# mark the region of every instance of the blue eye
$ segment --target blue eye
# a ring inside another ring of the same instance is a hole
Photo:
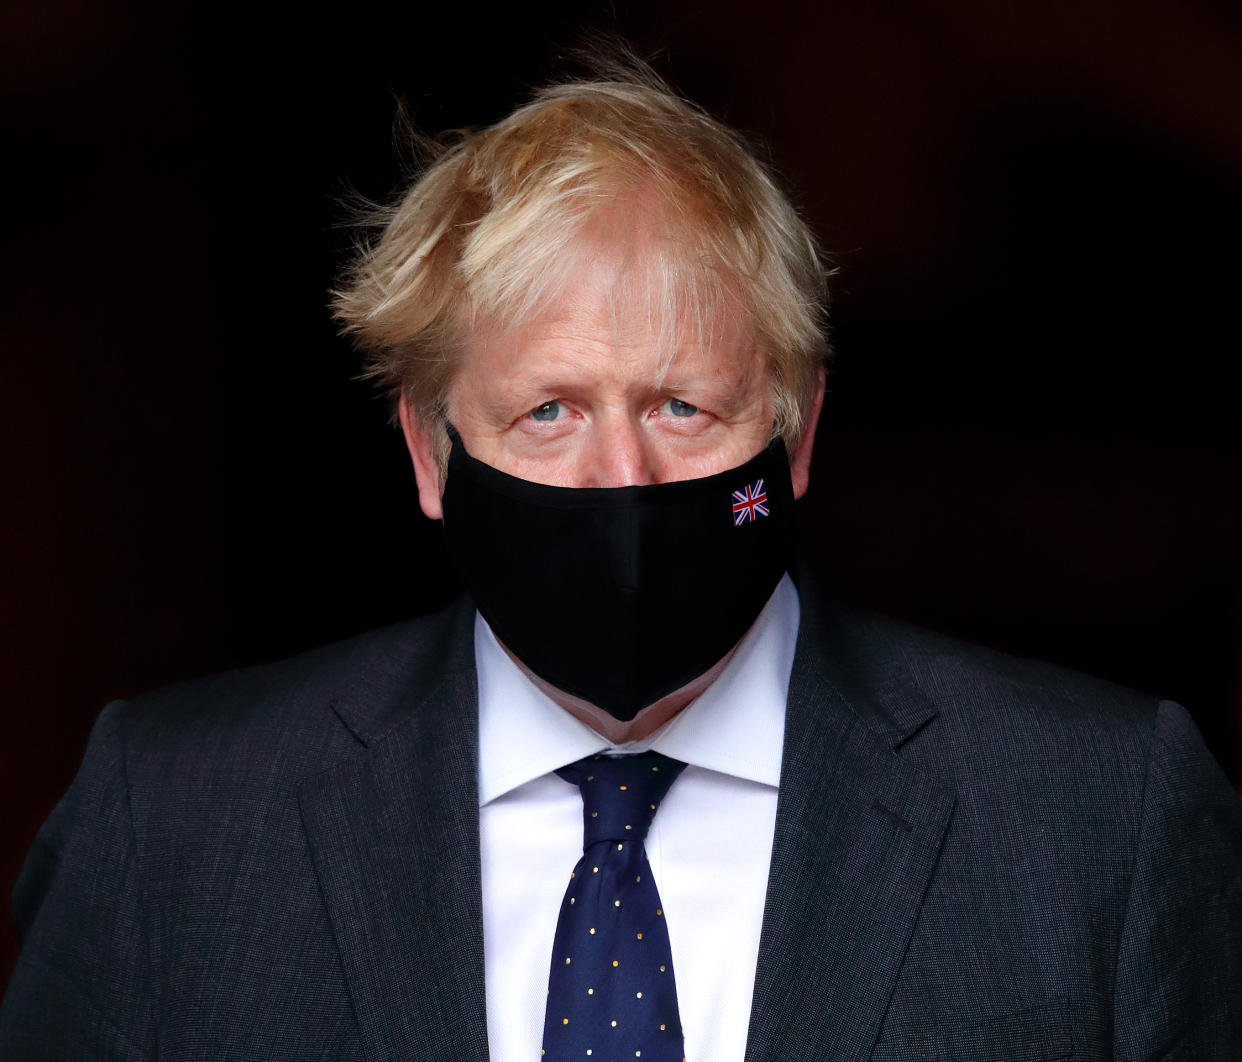
[[[668,411],[671,415],[684,418],[693,416],[699,412],[699,408],[691,404],[676,398],[670,398],[667,402]]]
[[[555,421],[559,417],[561,410],[560,402],[554,400],[543,404],[530,411],[531,418],[537,421],[544,422],[548,422]]]

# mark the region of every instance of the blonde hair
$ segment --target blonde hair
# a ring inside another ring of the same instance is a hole
[[[774,433],[796,442],[826,356],[825,274],[813,235],[768,171],[737,134],[673,93],[645,64],[629,60],[600,69],[596,79],[555,84],[538,92],[531,102],[489,128],[460,135],[454,143],[433,145],[431,162],[395,205],[374,210],[369,220],[381,235],[363,246],[332,297],[334,313],[365,357],[366,370],[395,400],[405,394],[424,423],[440,426],[437,452],[444,454],[445,402],[464,343],[476,327],[515,327],[536,317],[564,287],[587,248],[587,229],[623,242],[627,269],[635,268],[668,360],[690,331],[698,342],[708,342],[721,314],[740,312],[767,361],[773,389]]]

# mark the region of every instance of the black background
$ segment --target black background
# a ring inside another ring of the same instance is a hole
[[[3,388],[4,738],[0,750],[0,883],[8,889],[37,828],[75,773],[92,719],[107,700],[192,674],[268,659],[430,608],[452,592],[436,529],[421,519],[403,446],[328,316],[325,293],[350,241],[335,201],[348,186],[385,198],[398,180],[389,130],[397,96],[427,132],[496,120],[563,64],[563,53],[592,28],[622,32],[686,93],[760,140],[834,257],[834,367],[804,519],[804,540],[849,598],[993,645],[1066,663],[1187,703],[1232,779],[1241,776],[1242,443],[1235,378],[1242,206],[1242,14],[1234,2],[1013,2],[569,4],[315,9],[54,0],[8,6],[0,17],[0,101],[4,124]],[[0,980],[17,952],[7,925],[0,946]]]

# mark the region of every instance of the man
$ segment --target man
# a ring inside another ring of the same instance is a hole
[[[395,399],[426,515],[442,522],[472,599],[445,612],[276,665],[192,683],[104,711],[75,784],[42,831],[14,896],[26,946],[0,1019],[0,1054],[7,1058],[407,1058],[972,1059],[1238,1058],[1242,1048],[1242,830],[1237,802],[1182,709],[1092,680],[843,612],[789,576],[792,502],[805,492],[824,383],[820,267],[807,228],[737,137],[642,73],[631,73],[544,90],[527,108],[449,148],[408,191],[335,297],[338,313]]]

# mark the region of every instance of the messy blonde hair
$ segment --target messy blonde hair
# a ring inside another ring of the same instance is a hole
[[[669,362],[686,338],[708,344],[723,313],[739,313],[767,361],[773,390],[774,428],[793,449],[826,355],[824,269],[812,234],[766,168],[738,135],[674,93],[644,64],[629,60],[601,69],[595,78],[551,85],[500,123],[432,147],[431,162],[395,205],[374,210],[369,220],[380,236],[363,246],[332,296],[334,314],[365,357],[366,370],[395,400],[405,395],[424,424],[437,427],[436,452],[444,456],[446,399],[464,343],[477,327],[515,328],[544,310],[569,281],[587,246],[587,229],[621,243],[627,269],[642,277],[641,294]]]

